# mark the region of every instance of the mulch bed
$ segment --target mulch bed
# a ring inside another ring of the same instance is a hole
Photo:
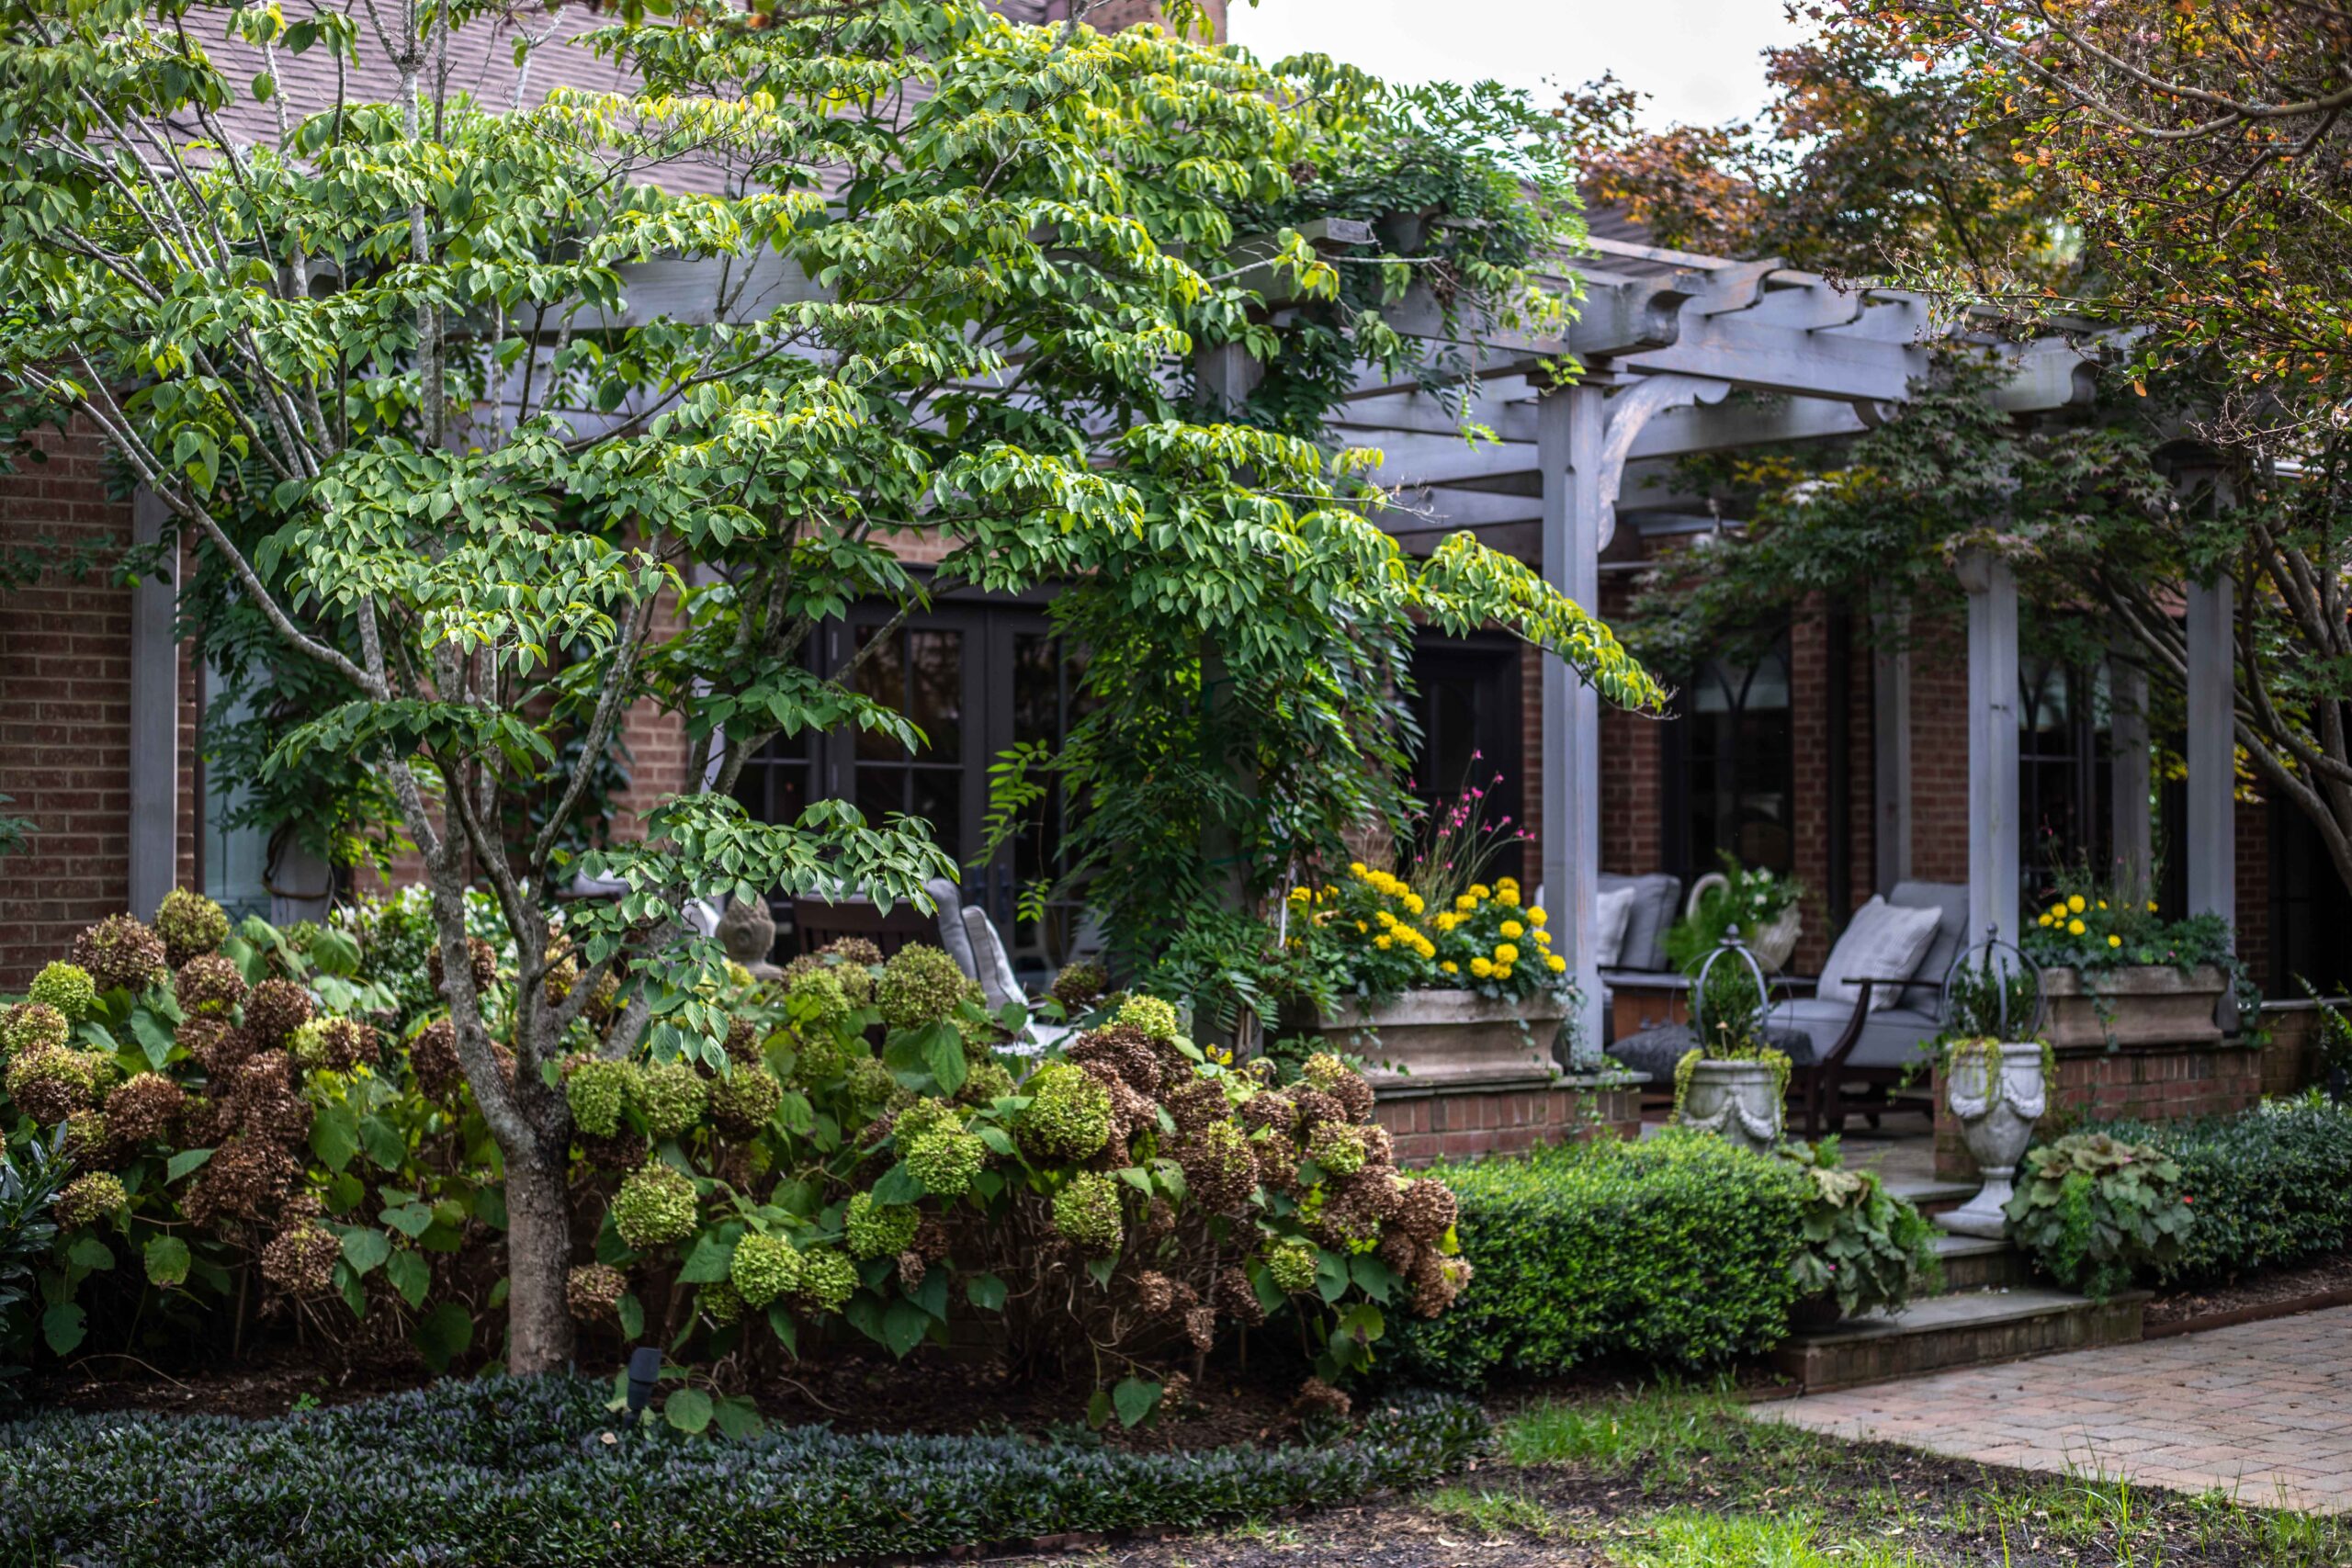
[[[2261,1271],[2222,1285],[2179,1290],[2157,1295],[2144,1307],[2144,1337],[2153,1337],[2222,1326],[2331,1306],[2352,1304],[2352,1253],[2291,1268]]]

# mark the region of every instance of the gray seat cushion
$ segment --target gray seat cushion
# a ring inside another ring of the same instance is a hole
[[[1965,886],[1911,881],[1899,882],[1886,897],[1889,904],[1909,908],[1933,908],[1939,913],[1937,931],[1912,974],[1921,983],[1905,988],[1897,1005],[1901,1008],[1939,1016],[1941,1001],[1940,983],[1967,940],[1968,891]]]
[[[942,878],[929,880],[925,888],[935,903],[939,945],[951,956],[967,977],[977,980],[982,977],[970,940],[962,919],[963,908],[958,886],[953,882]]]
[[[1925,1047],[1939,1033],[1940,1025],[1935,1013],[1902,1006],[1871,1012],[1847,1061],[1849,1066],[1896,1069],[1916,1061],[1925,1062]],[[1776,1004],[1771,1014],[1772,1024],[1802,1032],[1812,1042],[1813,1053],[1806,1060],[1826,1059],[1852,1017],[1852,1003],[1804,998]]]
[[[1638,971],[1666,971],[1671,967],[1666,955],[1666,937],[1676,918],[1681,893],[1680,878],[1666,872],[1632,875],[1602,874],[1596,879],[1599,891],[1632,887],[1635,895],[1619,955],[1618,968]]]
[[[1610,1043],[1605,1053],[1621,1066],[1649,1075],[1653,1085],[1672,1085],[1678,1063],[1695,1044],[1695,1037],[1688,1024],[1664,1024]],[[1766,1030],[1767,1041],[1788,1055],[1793,1066],[1807,1066],[1816,1059],[1815,1043],[1806,1031],[1774,1024]]]

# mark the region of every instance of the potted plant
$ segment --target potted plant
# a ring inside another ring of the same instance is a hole
[[[1687,973],[1719,946],[1727,930],[1736,925],[1745,935],[1746,943],[1766,974],[1778,973],[1787,963],[1802,932],[1801,901],[1805,890],[1804,883],[1761,867],[1746,867],[1727,851],[1719,854],[1723,869],[1700,877],[1693,883],[1683,915],[1667,934],[1667,952],[1670,962]]]
[[[1327,883],[1293,886],[1278,917],[1280,944],[1295,976],[1306,976],[1283,1021],[1289,1032],[1363,1058],[1378,1090],[1505,1089],[1547,1083],[1556,1077],[1555,1045],[1576,994],[1566,957],[1552,953],[1546,911],[1528,904],[1515,878],[1493,873],[1504,853],[1529,836],[1507,816],[1489,821],[1486,812],[1499,773],[1489,784],[1470,784],[1423,820],[1400,874],[1357,861]]]
[[[1770,1151],[1780,1141],[1791,1064],[1788,1055],[1770,1045],[1764,1028],[1770,989],[1759,964],[1740,942],[1736,927],[1730,927],[1722,945],[1701,965],[1692,986],[1692,1032],[1696,1044],[1677,1063],[1674,1121],[1759,1151]]]
[[[1814,1328],[1873,1312],[1897,1313],[1923,1288],[1932,1288],[1938,1267],[1933,1245],[1938,1228],[1909,1201],[1886,1191],[1876,1172],[1846,1168],[1835,1136],[1815,1145],[1793,1142],[1781,1149],[1781,1156],[1804,1172],[1809,1185],[1802,1213],[1802,1242],[1791,1266],[1797,1291],[1791,1325]]]
[[[2217,915],[2203,915],[2176,921],[2163,920],[2154,900],[2077,875],[2060,877],[2018,944],[2042,968],[2048,1038],[2058,1049],[2219,1043],[2223,1032],[2216,1018],[2218,1003],[2244,979],[2228,923]]]
[[[1984,1180],[1976,1195],[1939,1222],[1953,1233],[1999,1240],[2007,1232],[2006,1210],[2017,1165],[2047,1106],[2048,1086],[2055,1076],[2052,1048],[2039,1034],[2042,1008],[2040,974],[2031,962],[2008,944],[1987,940],[1981,962],[1962,953],[1944,983],[1943,1061],[1946,1102]],[[2017,955],[2013,963],[2001,959],[2003,949]]]

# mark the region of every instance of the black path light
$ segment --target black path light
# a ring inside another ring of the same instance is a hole
[[[632,1349],[628,1365],[628,1406],[632,1421],[639,1420],[647,1409],[660,1376],[663,1354],[658,1347],[640,1346]]]

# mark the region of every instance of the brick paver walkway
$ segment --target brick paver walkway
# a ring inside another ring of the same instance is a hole
[[[2352,1513],[2352,1306],[2137,1344],[2104,1348],[1750,1407],[1755,1415],[1849,1438],[1874,1438],[1957,1457],[2035,1470],[2114,1476],[2193,1493],[2219,1487],[2246,1504]]]

